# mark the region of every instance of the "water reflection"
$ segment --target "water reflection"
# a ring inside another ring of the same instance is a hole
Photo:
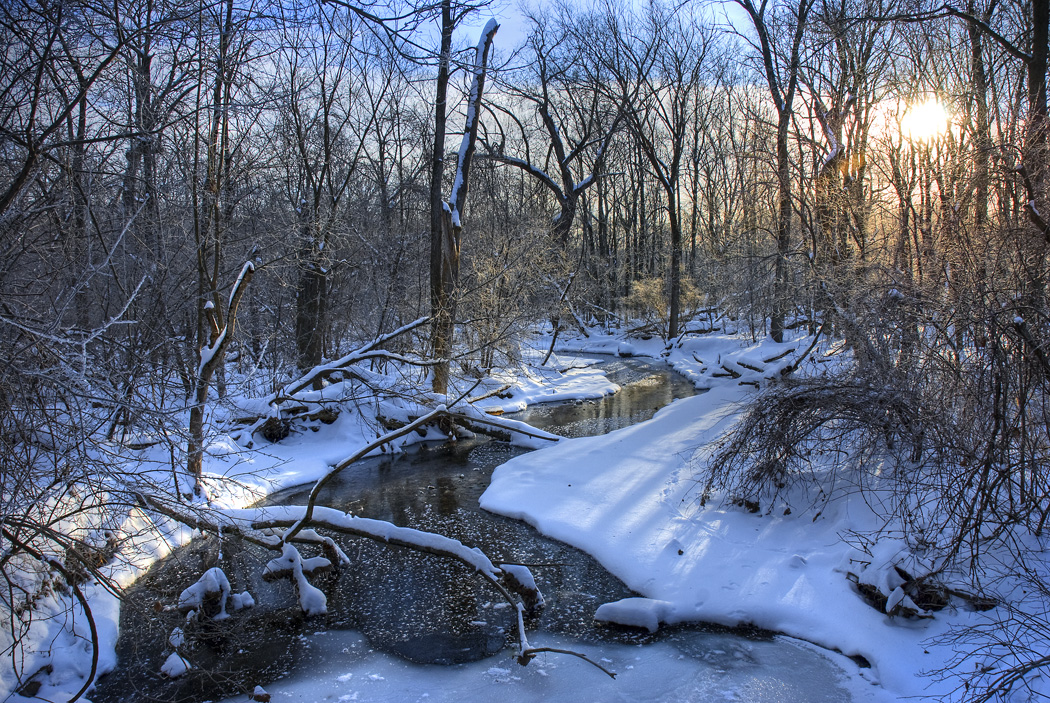
[[[635,359],[614,359],[601,364],[609,379],[623,388],[620,392],[600,400],[575,403],[533,406],[512,416],[535,426],[569,437],[577,437],[604,434],[651,418],[656,411],[677,399],[692,396],[696,391],[684,378],[663,368],[654,368],[653,363]]]

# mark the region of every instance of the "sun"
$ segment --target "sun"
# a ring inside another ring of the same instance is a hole
[[[910,105],[906,110],[901,120],[901,132],[912,141],[920,142],[931,141],[946,132],[949,126],[950,115],[944,106],[935,98],[930,98],[923,102]]]

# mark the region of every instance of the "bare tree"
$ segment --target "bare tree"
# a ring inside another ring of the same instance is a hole
[[[459,280],[462,220],[466,206],[471,164],[475,150],[489,54],[494,35],[499,25],[491,20],[484,29],[475,51],[472,81],[467,101],[466,123],[457,159],[455,175],[448,199],[440,202],[440,247],[435,251],[432,239],[431,260],[431,286],[434,324],[433,333],[433,355],[440,363],[434,368],[433,381],[434,393],[447,393],[449,368],[448,363],[452,351]],[[439,68],[438,101],[435,140],[435,171],[432,175],[437,176],[437,135],[444,132],[446,84],[441,84],[442,73]],[[444,48],[446,30],[450,35],[453,27],[451,13],[446,1],[442,7],[442,40]],[[446,62],[444,51],[441,59]],[[432,206],[434,187],[432,182]]]
[[[670,235],[670,255],[667,278],[669,308],[667,334],[669,340],[676,338],[680,330],[682,258],[682,219],[681,186],[688,146],[690,122],[699,101],[705,70],[705,58],[713,40],[695,16],[684,15],[685,9],[671,10],[653,4],[648,8],[639,33],[634,29],[635,23],[609,15],[602,30],[613,39],[614,45],[603,58],[606,68],[615,81],[615,99],[621,104],[625,120],[663,194]]]
[[[757,42],[747,40],[758,53],[761,71],[765,79],[777,115],[775,168],[777,183],[776,226],[775,230],[776,254],[774,269],[773,311],[770,326],[770,336],[775,341],[782,342],[789,297],[788,290],[789,272],[788,259],[792,245],[792,223],[794,212],[789,144],[789,133],[794,113],[794,105],[799,87],[803,45],[807,22],[816,0],[799,0],[787,7],[772,4],[765,0],[756,3],[752,0],[733,0],[746,12],[756,34]]]
[[[361,42],[361,29],[344,14],[321,6],[316,12],[286,24],[286,71],[287,89],[283,96],[281,122],[291,155],[295,178],[289,185],[289,198],[298,218],[300,268],[296,290],[295,339],[299,368],[304,371],[322,362],[328,325],[330,276],[334,261],[331,253],[336,243],[332,239],[333,228],[348,215],[344,205],[359,169],[373,125],[379,117],[375,109],[389,85],[389,77],[373,81],[374,69]],[[363,89],[355,89],[354,84],[359,79]]]

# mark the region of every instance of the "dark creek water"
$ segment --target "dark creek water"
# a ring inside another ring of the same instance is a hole
[[[101,681],[93,701],[204,700],[241,693],[310,664],[309,636],[327,629],[360,631],[371,648],[421,664],[451,665],[492,656],[513,643],[516,632],[513,610],[503,604],[499,594],[460,564],[362,540],[341,540],[353,565],[339,573],[323,574],[313,580],[328,596],[329,616],[308,621],[299,613],[289,581],[266,583],[260,578],[261,566],[273,555],[260,549],[224,544],[222,564],[236,591],[248,589],[258,603],[250,615],[236,614],[223,622],[204,622],[188,626],[184,652],[197,668],[179,679],[165,680],[157,673],[171,649],[167,637],[183,619],[161,606],[169,604],[206,569],[217,564],[220,547],[215,539],[199,540],[160,563],[137,584],[130,602],[146,606],[125,607],[118,651],[121,667]],[[581,642],[647,643],[682,631],[647,632],[595,625],[592,614],[599,604],[634,595],[586,554],[541,535],[523,523],[482,512],[477,504],[494,468],[524,451],[481,438],[419,449],[400,456],[365,461],[342,474],[322,495],[320,503],[361,515],[446,535],[480,548],[496,562],[529,564],[547,601],[545,610],[526,624],[530,628]],[[651,361],[615,359],[603,364],[610,376],[624,390],[602,400],[532,408],[514,417],[565,436],[597,435],[650,418],[662,405],[695,392],[685,380]],[[270,496],[267,504],[302,504],[310,491],[309,484]],[[762,632],[740,635],[766,639]]]
[[[545,595],[548,607],[530,626],[583,639],[611,636],[609,630],[594,626],[592,615],[598,604],[632,595],[626,588],[586,554],[543,536],[526,524],[482,511],[477,502],[495,468],[525,450],[482,438],[416,450],[400,456],[367,461],[340,476],[320,497],[320,503],[361,515],[442,534],[480,548],[496,563],[529,564]],[[475,660],[502,650],[515,631],[513,611],[502,603],[497,593],[460,564],[360,540],[347,544],[354,565],[329,594],[329,626],[359,629],[374,647],[419,663],[450,664]],[[692,387],[679,376],[640,360],[618,360],[605,363],[608,375],[624,389],[602,400],[534,407],[512,417],[566,436],[602,434],[646,419],[672,400],[694,394]],[[312,486],[301,486],[272,495],[267,502],[275,504],[303,504]],[[637,640],[637,633],[619,632],[614,636]]]

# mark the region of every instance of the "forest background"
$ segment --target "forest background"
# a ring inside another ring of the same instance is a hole
[[[776,387],[711,476],[744,497],[780,490],[816,445],[849,436],[858,457],[892,456],[902,497],[895,510],[943,569],[963,567],[979,585],[986,545],[1020,533],[1041,538],[1050,510],[1048,245],[1047,77],[1050,13],[1048,0],[968,0],[961,5],[847,0],[663,4],[546,4],[524,10],[523,44],[505,47],[490,23],[476,49],[476,25],[499,10],[486,2],[397,5],[225,0],[11,0],[0,7],[0,402],[2,571],[12,658],[24,616],[51,578],[74,583],[120,545],[105,516],[142,500],[119,470],[123,453],[147,438],[167,445],[177,486],[173,501],[200,499],[200,460],[209,430],[208,407],[232,393],[276,393],[298,376],[319,387],[323,363],[408,325],[373,363],[423,369],[416,385],[444,395],[450,378],[476,378],[519,361],[521,337],[539,324],[558,331],[612,326],[675,343],[733,321],[755,339],[797,329],[842,342],[852,361],[841,375]],[[1027,659],[1033,670],[1049,661],[1041,654]],[[26,560],[41,578],[25,581]],[[1012,568],[1025,572],[1025,547]]]

